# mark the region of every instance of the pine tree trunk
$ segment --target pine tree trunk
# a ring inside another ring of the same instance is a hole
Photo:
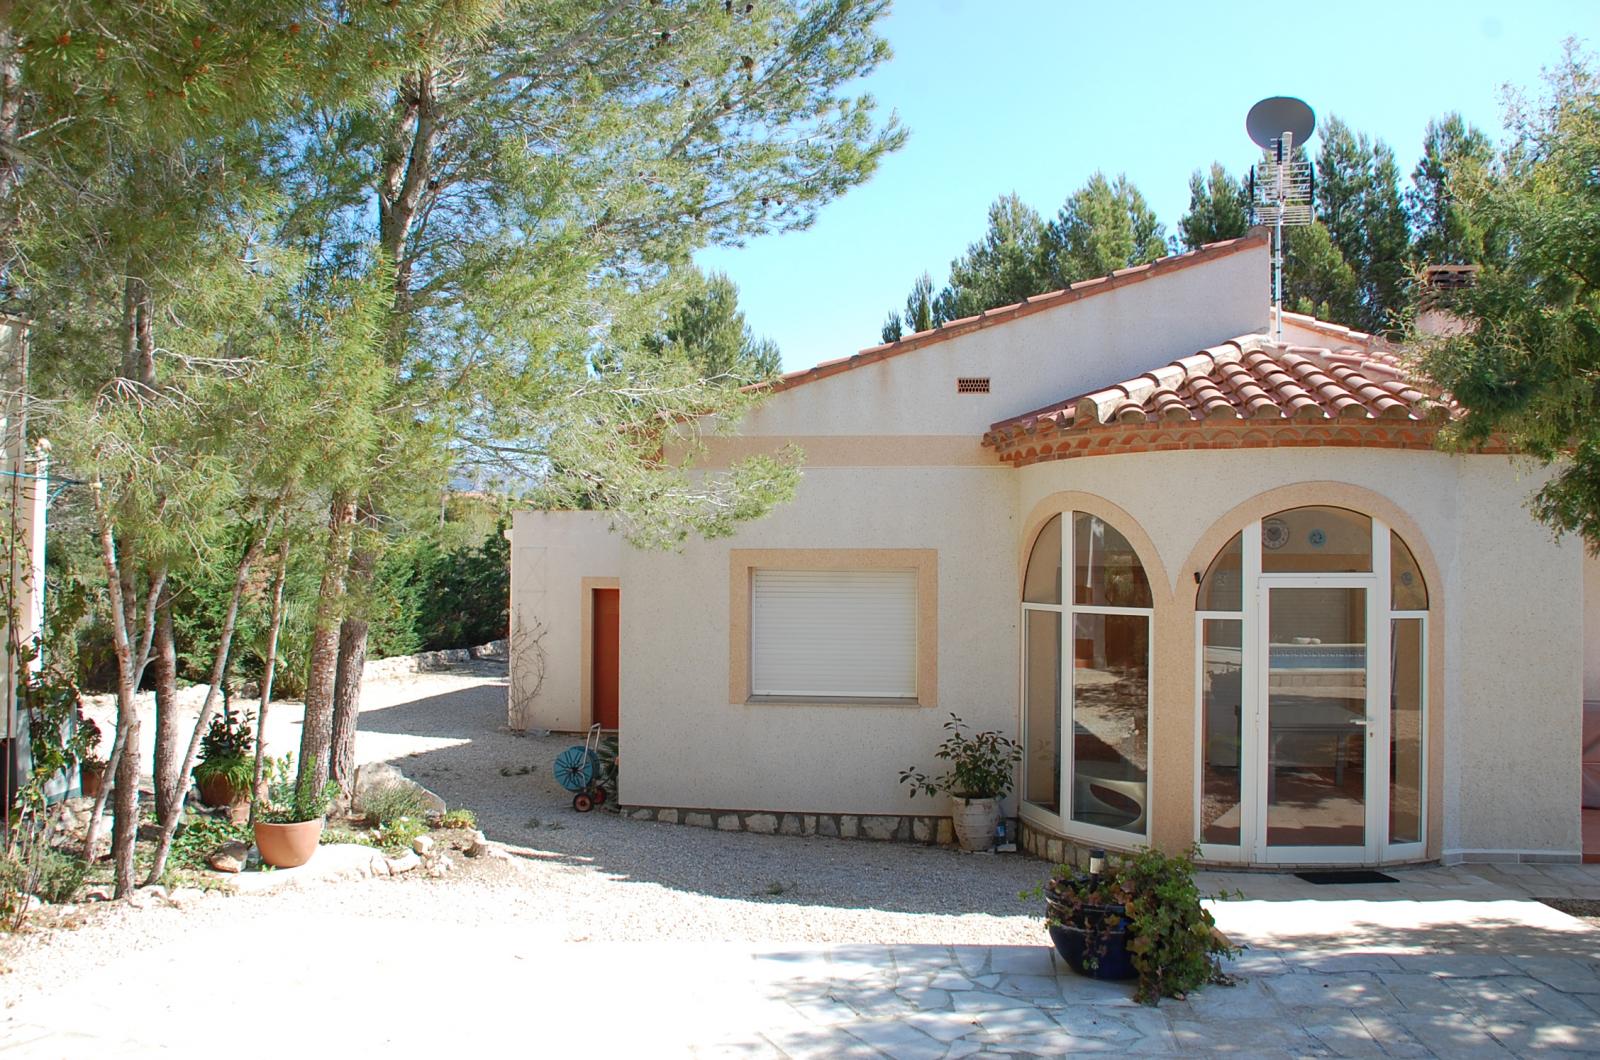
[[[114,867],[114,894],[123,898],[134,886],[134,857],[138,826],[138,794],[139,764],[137,751],[140,727],[139,706],[133,682],[135,662],[125,620],[127,614],[113,530],[100,488],[97,483],[92,490],[102,563],[108,580],[113,645],[118,664],[117,711],[117,741],[122,745],[115,772],[114,818],[112,852]]]
[[[177,766],[179,721],[176,678],[176,655],[170,601],[170,597],[163,592],[158,604],[151,663],[155,692],[155,736],[153,773],[157,816],[164,820],[172,813],[174,800],[180,788],[176,772]]]
[[[249,822],[252,828],[256,822],[258,811],[263,795],[262,789],[263,783],[265,733],[275,674],[278,643],[282,620],[284,588],[290,551],[289,539],[285,537],[278,549],[276,571],[273,584],[266,657],[260,688],[261,694],[257,718],[255,751]]]
[[[225,679],[240,605],[248,586],[250,574],[259,558],[276,517],[274,512],[260,532],[252,538],[239,564],[220,632],[206,699],[196,721],[185,753],[179,765],[176,785],[166,793],[169,810],[159,816],[160,829],[147,882],[155,884],[162,876],[171,845],[185,802],[187,784],[183,783],[193,766],[203,734],[209,726],[217,705],[218,695]],[[158,786],[158,801],[163,794]]]
[[[332,729],[330,778],[338,783],[343,794],[348,798],[353,794],[355,763],[355,748],[369,624],[366,618],[348,617],[343,620],[340,627],[338,664],[335,684]]]
[[[333,696],[337,665],[339,634],[338,614],[343,603],[346,573],[349,563],[355,502],[347,493],[334,496],[330,511],[327,550],[314,623],[305,695],[305,707],[296,784],[297,790],[320,791],[327,783],[330,767]]]
[[[339,651],[334,692],[330,767],[330,775],[347,798],[353,794],[356,739],[370,621],[362,614],[353,614],[344,618],[340,626]],[[364,607],[375,569],[375,556],[371,548],[361,548],[354,554],[350,567],[346,598],[358,601],[357,607]]]

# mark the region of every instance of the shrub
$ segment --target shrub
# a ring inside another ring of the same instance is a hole
[[[477,819],[471,810],[463,808],[459,808],[448,811],[439,818],[437,827],[444,829],[450,829],[473,830],[477,828]]]
[[[1087,927],[1090,952],[1096,950],[1095,932],[1115,930],[1127,918],[1127,949],[1139,979],[1135,1000],[1154,1005],[1162,996],[1179,998],[1205,983],[1232,983],[1221,967],[1220,958],[1239,952],[1215,930],[1214,917],[1202,906],[1202,896],[1193,878],[1193,850],[1173,857],[1151,848],[1131,856],[1114,858],[1100,874],[1087,875],[1069,866],[1060,866],[1042,888],[1024,893],[1024,897],[1044,895],[1047,902],[1047,924]]]
[[[253,841],[252,830],[246,825],[235,825],[227,820],[198,814],[189,814],[174,836],[168,865],[175,869],[204,870],[209,868],[206,862],[208,855],[225,842],[238,841],[248,844]]]
[[[360,796],[361,807],[369,822],[380,827],[385,826],[402,817],[424,820],[431,806],[425,794],[414,785],[399,783],[385,783],[369,789]]]
[[[376,844],[386,850],[397,851],[410,849],[414,839],[428,831],[425,821],[421,818],[402,816],[393,819],[379,828],[374,837]]]
[[[1021,759],[1022,750],[1019,744],[993,730],[979,732],[969,737],[964,733],[965,723],[953,713],[943,727],[949,734],[934,756],[951,764],[949,770],[938,779],[931,779],[916,766],[901,771],[900,783],[910,785],[913,798],[919,792],[932,796],[942,792],[957,798],[1003,798],[1013,787],[1016,763]]]
[[[40,846],[23,856],[13,853],[0,859],[0,906],[5,906],[9,915],[30,894],[50,904],[59,904],[71,901],[85,878],[88,866],[80,859],[53,848]]]

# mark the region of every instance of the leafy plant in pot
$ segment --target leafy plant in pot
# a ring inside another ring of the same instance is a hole
[[[295,786],[292,771],[285,768],[269,787],[267,806],[259,811],[252,831],[263,862],[277,868],[294,868],[307,862],[315,852],[321,837],[328,808],[339,792],[338,783],[330,781],[318,790],[309,783]]]
[[[244,805],[252,783],[254,770],[253,737],[249,716],[241,718],[225,705],[223,711],[213,719],[201,743],[199,759],[192,772],[203,802],[207,805],[235,809]]]
[[[1042,886],[1022,896],[1046,899],[1046,925],[1060,955],[1079,973],[1101,979],[1138,978],[1135,1000],[1154,1005],[1162,996],[1180,998],[1205,983],[1232,984],[1220,965],[1221,958],[1239,952],[1217,929],[1193,877],[1193,850],[1174,857],[1148,849],[1135,855],[1108,860],[1102,851],[1092,851],[1088,873],[1063,864]]]
[[[970,851],[986,851],[993,847],[1000,816],[999,803],[1012,789],[1022,750],[1018,743],[993,730],[986,730],[969,736],[962,718],[953,713],[943,727],[948,734],[934,756],[950,764],[944,776],[932,780],[915,765],[901,771],[900,782],[911,787],[911,795],[924,794],[932,797],[942,793],[951,797],[953,824],[960,847]]]

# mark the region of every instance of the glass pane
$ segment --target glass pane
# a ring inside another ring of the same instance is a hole
[[[1399,535],[1390,532],[1391,570],[1391,609],[1397,611],[1424,610],[1428,609],[1428,592],[1420,570],[1410,549]]]
[[[1096,517],[1080,512],[1074,514],[1073,538],[1075,575],[1075,602],[1080,605],[1102,606],[1151,607],[1151,592],[1142,564],[1131,545],[1121,533]]]
[[[1024,610],[1025,624],[1024,797],[1028,802],[1052,812],[1058,812],[1061,768],[1060,735],[1062,731],[1060,681],[1061,613],[1050,611]]]
[[[1274,846],[1359,846],[1364,845],[1367,665],[1364,588],[1286,588],[1270,589],[1269,606],[1267,843]]]
[[[1149,622],[1145,615],[1074,615],[1073,738],[1073,771],[1072,820],[1142,835],[1146,832],[1147,798]]]
[[[1205,843],[1237,845],[1241,842],[1240,782],[1242,719],[1242,624],[1240,620],[1203,620],[1201,695],[1203,744],[1200,839]]]
[[[1242,534],[1236,534],[1214,558],[1201,583],[1197,597],[1197,611],[1240,611],[1242,607]]]
[[[1061,604],[1061,546],[1062,518],[1057,514],[1046,524],[1037,537],[1031,553],[1025,576],[1023,598],[1024,602],[1056,604]]]
[[[1423,685],[1423,650],[1422,619],[1397,619],[1391,623],[1391,754],[1389,839],[1391,843],[1420,842],[1422,837]]]
[[[1292,572],[1366,572],[1372,570],[1371,521],[1368,516],[1341,508],[1313,506],[1288,510],[1267,518],[1262,522],[1262,572],[1267,573]]]

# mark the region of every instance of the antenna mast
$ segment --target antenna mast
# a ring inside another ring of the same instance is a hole
[[[1282,342],[1282,311],[1285,226],[1303,226],[1312,223],[1312,174],[1310,161],[1296,158],[1294,150],[1308,139],[1315,126],[1312,109],[1302,101],[1291,97],[1272,97],[1256,103],[1247,116],[1247,129],[1253,142],[1264,149],[1264,160],[1253,167],[1251,181],[1251,205],[1255,223],[1273,225],[1272,265],[1273,341]]]

